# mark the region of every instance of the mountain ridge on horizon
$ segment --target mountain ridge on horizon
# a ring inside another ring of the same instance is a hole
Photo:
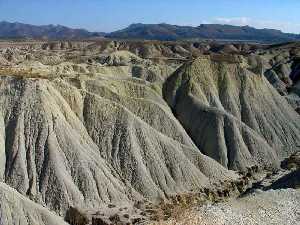
[[[191,26],[173,25],[165,23],[152,24],[134,23],[123,29],[111,32],[92,32],[82,28],[70,28],[70,27],[58,24],[40,25],[34,25],[17,22],[0,21],[0,39],[11,38],[44,39],[54,40],[57,39],[87,39],[98,38],[129,39],[171,41],[194,39],[205,40],[209,39],[218,40],[246,41],[269,42],[283,42],[296,41],[300,40],[300,34],[285,33],[280,30],[265,28],[259,29],[248,25],[244,26],[238,26],[226,24],[201,24],[198,26]]]
[[[279,30],[273,29],[266,29],[268,28],[259,29],[249,26],[239,26],[224,24],[201,24],[197,27],[189,26],[172,25],[164,23],[156,24],[148,24],[137,23],[129,25],[127,28],[106,35],[106,37],[112,38],[127,39],[136,39],[159,40],[169,40],[174,41],[184,39],[205,39],[228,40],[270,42],[283,42],[300,40],[300,35],[297,34],[285,33]]]
[[[82,28],[70,28],[70,27],[58,24],[54,25],[55,24],[41,25],[34,25],[23,23],[18,22],[14,22],[0,21],[0,38],[15,38],[44,39],[83,39],[102,36],[105,34],[102,32],[92,32]]]

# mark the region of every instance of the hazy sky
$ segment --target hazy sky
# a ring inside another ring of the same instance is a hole
[[[202,23],[215,23],[241,25],[249,25],[260,28],[273,28],[280,29],[286,32],[300,33],[300,0],[0,0],[0,21],[5,20],[11,22],[20,22],[40,25],[43,24],[60,24],[73,27],[80,27],[88,29],[92,31],[111,31],[125,27],[132,23],[161,23],[163,22],[172,24],[197,26]]]

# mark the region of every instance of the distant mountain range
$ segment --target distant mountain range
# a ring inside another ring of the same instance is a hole
[[[18,38],[41,39],[86,39],[96,37],[100,37],[104,35],[104,33],[98,32],[90,32],[84,29],[75,29],[64,26],[58,25],[47,25],[39,26],[27,24],[19,23],[12,23],[4,21],[0,23],[0,38]]]
[[[54,39],[87,39],[103,37],[115,39],[132,39],[155,40],[169,41],[193,39],[197,40],[204,39],[243,41],[272,42],[284,42],[300,40],[300,35],[296,34],[284,33],[279,30],[271,29],[258,29],[247,26],[238,26],[214,24],[202,24],[198,27],[186,26],[181,26],[166,24],[133,24],[124,29],[110,33],[96,32],[90,32],[84,29],[75,29],[59,25],[50,25],[40,26],[18,23],[0,22],[0,38],[23,38],[40,39],[40,38],[53,40]]]
[[[122,30],[110,33],[106,36],[110,38],[129,39],[137,39],[160,40],[168,40],[191,39],[201,39],[234,40],[261,41],[259,42],[282,42],[300,40],[300,35],[294,34],[284,33],[278,30],[272,29],[257,29],[252,27],[246,26],[234,26],[230,25],[210,24],[203,24],[197,27],[185,26],[181,26],[165,24],[133,24],[128,27]]]

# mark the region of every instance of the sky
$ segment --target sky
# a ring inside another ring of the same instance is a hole
[[[19,22],[37,25],[58,24],[76,28],[83,28],[93,31],[98,31],[109,32],[124,28],[133,23],[166,23],[180,25],[186,25],[197,26],[202,23],[214,23],[238,25],[249,25],[258,28],[270,28],[279,29],[285,32],[300,33],[300,0],[0,0],[0,21],[4,20],[10,22]]]

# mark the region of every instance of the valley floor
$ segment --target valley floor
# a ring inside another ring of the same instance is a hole
[[[290,189],[280,190],[258,191],[241,198],[231,200],[227,202],[215,204],[210,204],[188,212],[173,219],[165,222],[159,222],[152,225],[234,225],[238,224],[247,225],[269,225],[273,224],[296,225],[300,225],[300,190]]]

